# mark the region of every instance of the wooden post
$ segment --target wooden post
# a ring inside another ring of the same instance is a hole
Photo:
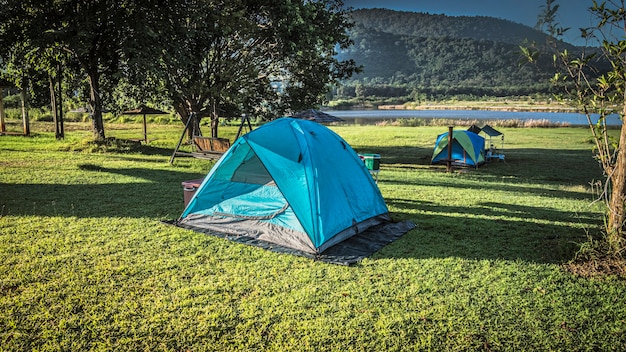
[[[28,112],[28,107],[26,89],[22,87],[21,92],[22,113],[23,131],[25,136],[29,136],[30,134],[30,126]]]
[[[144,112],[143,117],[143,126],[144,142],[147,143],[148,143],[147,126],[147,122],[146,115]]]
[[[62,85],[62,68],[59,63],[57,72],[58,88],[58,100],[57,104],[58,108],[58,118],[56,126],[56,130],[58,130],[57,139],[64,139],[64,129],[63,108]]]
[[[2,134],[6,133],[5,117],[4,104],[3,106],[4,88],[0,86],[0,134]]]
[[[449,126],[448,129],[449,129],[448,134],[448,145],[447,156],[446,167],[447,165],[446,171],[451,173],[452,169],[452,155],[453,135],[453,126]]]
[[[211,100],[212,109],[213,107],[212,112],[210,117],[211,133],[211,137],[214,138],[218,138],[219,118],[217,110],[217,101],[214,97]]]
[[[59,137],[60,132],[59,131],[58,113],[57,104],[57,99],[55,89],[55,82],[53,77],[52,74],[48,74],[49,82],[50,98],[51,110],[53,119],[55,126],[55,136],[58,141]]]

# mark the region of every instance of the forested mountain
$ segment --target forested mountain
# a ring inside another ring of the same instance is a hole
[[[466,38],[478,40],[486,40],[517,45],[526,40],[545,41],[546,35],[530,27],[510,21],[491,17],[479,16],[448,16],[440,14],[434,14],[410,12],[405,12],[383,9],[362,9],[352,11],[352,17],[355,22],[369,29],[400,35],[419,37],[437,37]]]
[[[427,99],[454,96],[497,96],[526,95],[538,92],[549,92],[549,79],[554,73],[550,56],[544,55],[538,66],[524,63],[520,47],[530,42],[545,43],[546,35],[532,28],[505,20],[487,17],[456,17],[379,9],[362,9],[353,11],[352,16],[355,25],[350,34],[355,44],[341,55],[341,59],[352,58],[363,67],[363,72],[356,75],[337,91],[337,97],[371,96],[386,97],[404,96],[408,99],[415,99],[417,94]],[[573,46],[563,43],[570,50],[577,50]]]

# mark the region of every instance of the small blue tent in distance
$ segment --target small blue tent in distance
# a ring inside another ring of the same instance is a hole
[[[452,143],[451,162],[455,165],[477,167],[485,162],[485,139],[472,131],[462,130],[454,130],[452,134],[453,138]],[[438,135],[433,152],[432,163],[446,163],[448,158],[448,153],[449,143],[448,132]]]
[[[371,227],[391,220],[386,205],[376,184],[356,152],[338,135],[326,127],[314,122],[291,118],[281,118],[266,124],[239,138],[219,160],[202,182],[178,221],[183,226],[237,236],[244,236],[313,254],[319,254],[334,245]]]

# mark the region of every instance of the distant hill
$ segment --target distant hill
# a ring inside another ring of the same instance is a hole
[[[538,66],[524,64],[519,46],[530,42],[545,43],[546,35],[530,27],[505,20],[488,17],[457,17],[380,9],[362,9],[351,12],[355,26],[350,33],[355,45],[340,55],[341,59],[353,59],[363,67],[363,72],[354,76],[337,92],[337,96],[352,97],[356,96],[403,97],[414,100],[418,94],[425,98],[451,96],[501,96],[524,95],[550,91],[549,78],[555,73],[548,56],[544,57]],[[561,43],[570,50],[575,51],[575,46]]]
[[[358,24],[372,30],[403,36],[442,38],[447,37],[461,39],[487,40],[502,43],[518,45],[526,40],[545,42],[546,34],[528,26],[506,20],[483,16],[448,16],[440,14],[434,14],[398,11],[385,9],[362,9],[352,11],[352,18]]]

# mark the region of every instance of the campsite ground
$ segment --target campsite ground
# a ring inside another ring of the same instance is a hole
[[[149,126],[150,144],[142,145],[117,140],[102,146],[89,144],[86,125],[72,125],[65,141],[58,141],[38,123],[33,124],[34,137],[0,136],[0,350],[315,350],[501,350],[626,350],[626,282],[614,277],[581,278],[563,268],[575,258],[580,245],[598,232],[603,219],[591,185],[602,176],[592,156],[588,131],[583,128],[521,129],[504,127],[506,162],[492,162],[478,169],[457,169],[453,174],[429,163],[435,137],[446,127],[352,126],[331,127],[361,153],[381,153],[382,161],[378,184],[395,219],[413,219],[417,228],[354,267],[344,267],[242,245],[162,224],[162,220],[175,219],[182,211],[182,181],[204,177],[212,162],[177,157],[173,166],[167,163],[180,132],[179,126]],[[141,125],[107,125],[109,137],[140,138]],[[221,131],[232,139],[237,127],[226,126]]]

